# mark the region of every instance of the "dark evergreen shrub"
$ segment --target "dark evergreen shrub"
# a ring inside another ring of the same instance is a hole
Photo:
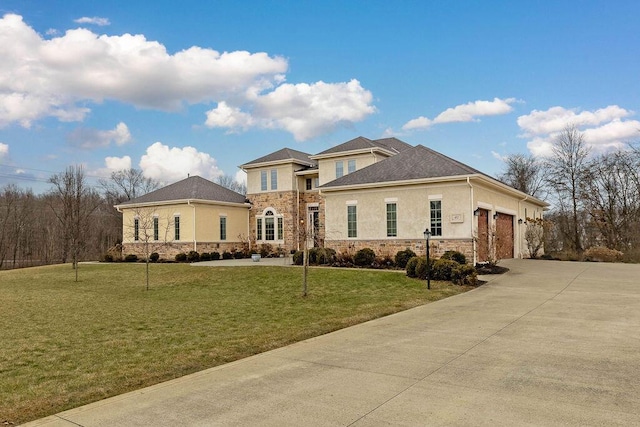
[[[211,259],[211,254],[207,252],[202,252],[204,253],[200,254],[200,261],[210,261]]]
[[[180,262],[186,262],[187,260],[187,254],[183,252],[182,252],[175,255],[175,261]]]
[[[400,251],[397,252],[395,256],[395,265],[400,268],[406,268],[407,262],[412,258],[416,256],[415,251],[414,253],[411,249],[407,248],[407,249]]]
[[[160,256],[157,252],[152,252],[149,257],[150,261],[155,263],[156,262],[159,260]]]
[[[417,277],[416,272],[416,268],[418,263],[419,257],[415,256],[411,258],[410,258],[406,264],[405,269],[406,267],[406,275],[413,278]]]
[[[215,251],[211,253],[211,260],[219,260],[221,256],[219,252]]]
[[[113,256],[110,254],[105,254],[103,257],[103,262],[113,262]]]
[[[370,266],[374,263],[376,255],[374,251],[370,248],[363,248],[356,252],[354,259],[354,263],[359,266]]]
[[[441,258],[444,259],[452,260],[458,263],[459,264],[466,264],[466,256],[462,253],[458,251],[449,250],[451,251],[446,251],[442,256]]]
[[[454,284],[461,285],[470,285],[475,286],[477,283],[477,271],[473,266],[465,264],[459,264],[452,270],[451,275],[451,280]]]
[[[432,262],[431,279],[438,280],[447,281],[451,280],[452,274],[453,269],[461,265],[457,262],[450,259],[441,258]]]
[[[303,265],[304,254],[303,251],[296,251],[293,255],[293,263],[296,265]]]
[[[225,260],[232,259],[233,257],[233,256],[230,252],[226,251],[225,250],[222,254],[222,259]]]
[[[193,250],[187,254],[187,261],[190,262],[197,262],[200,260],[200,256],[198,252]]]
[[[134,254],[128,254],[124,257],[124,261],[127,262],[137,262],[138,260],[138,256]]]

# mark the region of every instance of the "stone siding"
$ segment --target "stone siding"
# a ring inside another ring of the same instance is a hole
[[[359,250],[365,248],[371,248],[380,256],[389,256],[394,257],[397,252],[409,248],[417,254],[422,256],[426,255],[426,243],[424,239],[387,239],[383,240],[325,240],[325,247],[334,249],[339,253],[344,252],[354,254]],[[434,258],[439,258],[448,250],[458,251],[464,254],[470,263],[473,259],[473,241],[470,239],[456,239],[442,240],[431,239],[430,244],[430,256]]]
[[[182,243],[171,243],[164,245],[155,245],[150,249],[151,253],[156,252],[160,255],[160,259],[173,260],[178,253],[187,253],[193,250],[194,247],[193,242],[184,242]],[[221,255],[224,251],[231,252],[243,249],[243,242],[205,242],[196,244],[196,249],[199,254],[206,252],[219,252]],[[141,260],[146,257],[144,243],[124,243],[122,249],[123,256],[130,254],[136,254]]]
[[[299,220],[296,200],[297,196],[297,192],[293,191],[284,191],[280,192],[272,192],[249,194],[247,196],[252,205],[249,215],[249,221],[250,239],[253,244],[268,243],[276,247],[281,246],[287,251],[294,250],[298,248],[297,230],[296,226]],[[283,216],[283,231],[284,237],[283,241],[256,241],[257,232],[256,215],[262,215],[263,211],[269,207],[273,208],[277,214]]]

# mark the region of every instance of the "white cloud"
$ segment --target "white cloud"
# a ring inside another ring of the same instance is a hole
[[[506,161],[507,157],[508,156],[501,155],[501,154],[497,152],[492,150],[491,153],[494,158],[501,161]]]
[[[174,182],[185,178],[189,175],[193,176],[197,175],[207,179],[213,180],[224,173],[217,167],[216,160],[207,153],[199,152],[193,147],[188,146],[182,148],[174,147],[170,147],[159,142],[157,142],[147,148],[146,154],[142,156],[139,165],[145,176],[166,183]]]
[[[2,160],[8,155],[9,151],[9,145],[4,143],[1,143],[0,141],[0,160]]]
[[[553,107],[545,111],[534,110],[529,114],[518,117],[517,122],[524,132],[524,136],[529,136],[552,133],[562,131],[569,123],[579,127],[586,126],[594,126],[606,122],[627,117],[634,113],[616,105],[612,105],[604,108],[593,111],[586,111],[578,112],[578,109],[568,109],[558,106]]]
[[[106,170],[107,168],[110,172],[114,171],[127,170],[131,169],[132,163],[130,156],[124,156],[122,157],[106,157],[105,160]]]
[[[244,170],[240,169],[235,173],[234,179],[237,183],[246,185],[247,181],[247,174]]]
[[[53,28],[49,28],[45,33],[47,35],[51,36],[56,35],[58,34],[58,30]]]
[[[243,111],[239,106],[231,106],[224,102],[219,103],[217,107],[207,112],[206,126],[227,128],[233,131],[243,130],[253,127],[268,129],[281,129],[289,132],[300,142],[332,131],[341,126],[348,126],[365,118],[376,111],[372,104],[373,95],[361,86],[358,80],[353,79],[349,82],[337,83],[326,83],[321,81],[311,84],[282,84],[270,92],[263,95],[257,94],[244,105],[252,112]]]
[[[90,24],[100,26],[106,26],[110,25],[110,22],[108,18],[96,17],[82,17],[74,20],[75,23],[86,24]]]
[[[411,120],[404,124],[402,130],[426,129],[436,124],[476,121],[478,117],[487,116],[502,115],[510,113],[513,109],[512,104],[517,100],[514,98],[501,99],[495,97],[493,101],[479,100],[456,106],[445,110],[433,119],[422,116]]]
[[[125,34],[120,36],[98,35],[86,29],[69,30],[61,36],[45,40],[18,15],[6,14],[0,22],[0,127],[13,123],[28,127],[37,119],[52,116],[64,121],[81,121],[90,110],[85,105],[87,101],[99,103],[106,99],[114,99],[140,107],[167,110],[176,110],[187,104],[246,98],[282,82],[288,65],[284,58],[242,51],[220,53],[214,50],[194,47],[172,54],[168,53],[163,45],[155,41],[149,41],[142,35]]]
[[[521,116],[517,119],[518,124],[523,131],[521,137],[532,139],[526,144],[532,154],[538,156],[550,156],[552,152],[553,142],[568,125],[574,125],[581,131],[588,146],[595,152],[606,152],[612,149],[624,148],[626,144],[640,136],[640,122],[636,120],[622,120],[634,114],[634,112],[615,105],[611,105],[594,111],[582,111],[556,106],[544,111],[534,110],[529,114]]]
[[[108,147],[113,143],[118,146],[124,145],[132,140],[130,132],[126,124],[122,122],[119,122],[114,129],[105,131],[89,128],[79,128],[75,130],[68,135],[68,139],[72,144],[82,148],[88,149],[104,147]]]

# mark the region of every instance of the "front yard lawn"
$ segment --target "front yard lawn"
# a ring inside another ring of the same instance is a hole
[[[195,267],[177,264],[152,264],[150,291],[145,291],[144,265],[140,264],[80,265],[79,282],[74,282],[74,274],[69,264],[0,272],[0,423],[20,423],[221,364],[469,290],[446,282],[433,282],[429,293],[424,282],[408,278],[397,272],[357,270],[309,269],[309,297],[301,298],[302,269],[298,267]]]

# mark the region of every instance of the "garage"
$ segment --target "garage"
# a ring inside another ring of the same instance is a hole
[[[514,258],[514,216],[502,213],[497,213],[496,216],[496,253],[497,259],[503,259]]]

